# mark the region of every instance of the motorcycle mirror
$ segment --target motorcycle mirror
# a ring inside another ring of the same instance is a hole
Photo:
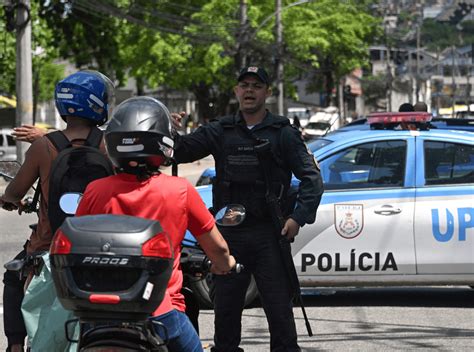
[[[21,166],[20,162],[14,161],[0,161],[0,176],[2,176],[7,182],[11,180],[15,177]]]
[[[246,216],[246,211],[244,206],[239,204],[231,204],[224,207],[217,212],[215,216],[216,223],[221,226],[230,227],[236,226],[241,224],[244,220]]]
[[[72,192],[70,193],[66,193],[61,196],[59,202],[60,207],[63,212],[67,214],[74,215],[76,211],[80,201],[82,197],[82,193],[76,193]]]

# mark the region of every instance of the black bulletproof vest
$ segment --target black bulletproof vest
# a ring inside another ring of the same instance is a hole
[[[291,176],[291,172],[283,170],[281,159],[276,151],[281,133],[281,121],[260,130],[255,134],[244,126],[234,124],[233,116],[226,116],[219,121],[224,130],[221,139],[221,156],[220,161],[216,166],[216,176],[213,186],[213,206],[216,211],[228,204],[235,203],[244,205],[248,213],[257,218],[269,217],[265,199],[266,186],[263,171],[254,148],[258,144],[260,139],[269,139],[273,149],[272,187],[276,195],[285,198]]]

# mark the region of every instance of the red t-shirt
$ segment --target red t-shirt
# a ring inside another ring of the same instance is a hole
[[[184,296],[180,293],[183,279],[182,272],[180,267],[181,243],[187,229],[196,237],[210,231],[213,227],[215,222],[196,190],[186,179],[162,174],[154,176],[145,181],[138,181],[135,175],[123,173],[97,180],[89,184],[77,210],[76,216],[103,214],[129,215],[159,221],[163,229],[170,237],[174,251],[174,258],[173,269],[163,301],[153,314],[155,316],[163,314],[175,309],[184,312],[185,308]]]

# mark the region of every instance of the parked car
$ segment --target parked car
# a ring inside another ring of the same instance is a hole
[[[301,127],[305,127],[310,117],[310,110],[309,108],[301,107],[290,107],[292,108],[288,108],[287,113],[288,118],[289,118],[291,124],[295,123],[294,122],[294,118],[297,117],[300,123]]]
[[[474,120],[474,111],[461,111],[456,113],[456,118],[463,119],[467,119]]]
[[[13,161],[17,159],[16,150],[16,143],[15,139],[11,135],[13,130],[10,128],[0,128],[0,160],[7,161]]]
[[[292,253],[302,287],[347,286],[451,285],[474,285],[474,125],[451,125],[451,129],[431,128],[425,119],[429,113],[387,113],[385,120],[368,121],[381,129],[365,129],[365,124],[360,124],[361,129],[332,132],[308,145],[319,163],[325,187],[315,223],[302,227],[292,246]],[[398,130],[396,120],[402,121],[403,115],[412,117],[411,122],[422,126],[421,130]],[[206,204],[211,205],[211,185],[197,188]]]
[[[330,122],[326,121],[319,121],[315,122],[310,122],[303,128],[302,133],[303,138],[307,141],[320,137],[327,133],[331,130],[331,126]]]

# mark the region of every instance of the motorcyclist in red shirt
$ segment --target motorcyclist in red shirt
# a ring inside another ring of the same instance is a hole
[[[140,217],[159,221],[162,227],[170,236],[174,251],[173,271],[163,301],[150,318],[161,322],[166,328],[167,334],[157,326],[157,333],[163,338],[168,337],[168,350],[173,351],[202,351],[202,345],[196,332],[185,313],[185,302],[181,291],[183,278],[180,266],[181,244],[187,229],[194,235],[212,263],[211,270],[214,274],[226,274],[236,265],[234,257],[230,255],[227,244],[216,227],[213,216],[208,211],[196,190],[186,179],[160,173],[160,166],[169,164],[173,154],[173,139],[170,113],[162,103],[152,97],[134,97],[123,102],[115,110],[105,135],[107,151],[116,168],[116,175],[100,179],[89,184],[77,210],[76,216],[95,214],[120,214]]]

